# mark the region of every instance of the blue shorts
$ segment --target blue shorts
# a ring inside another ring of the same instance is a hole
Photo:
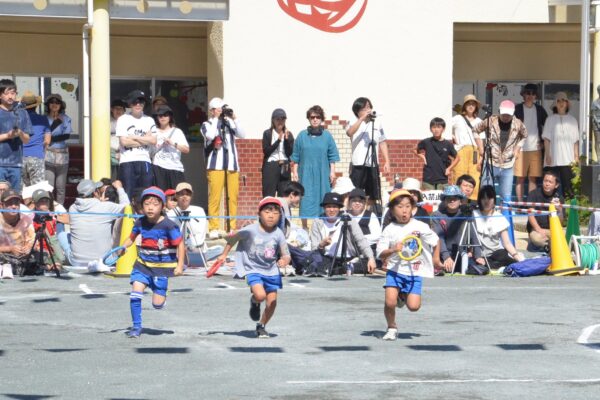
[[[134,268],[130,276],[130,284],[133,284],[133,282],[139,282],[144,284],[152,290],[156,294],[166,297],[168,286],[168,278],[161,276],[152,276],[144,273]]]
[[[247,284],[251,287],[258,284],[263,285],[266,293],[277,292],[277,290],[282,288],[282,280],[280,275],[271,276],[267,276],[257,273],[247,274],[246,277]]]
[[[387,271],[386,278],[386,282],[384,288],[390,287],[394,287],[399,289],[399,291],[403,293],[421,295],[422,287],[422,276],[410,276],[402,274],[397,273],[392,271]]]

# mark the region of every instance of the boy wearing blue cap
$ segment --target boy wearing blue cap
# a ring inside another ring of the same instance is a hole
[[[130,236],[123,245],[126,249],[134,243],[138,235],[141,235],[141,242],[138,246],[138,258],[135,263],[130,278],[132,289],[130,296],[130,303],[133,325],[126,335],[131,338],[138,338],[142,331],[141,304],[145,288],[150,287],[153,292],[152,304],[155,309],[162,309],[166,301],[166,296],[168,285],[168,277],[182,275],[185,248],[179,228],[174,222],[164,216],[163,210],[166,201],[166,197],[163,191],[156,187],[149,187],[142,192],[141,199],[144,216],[137,220]]]

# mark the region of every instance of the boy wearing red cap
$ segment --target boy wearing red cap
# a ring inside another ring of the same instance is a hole
[[[258,208],[259,222],[247,226],[229,236],[223,253],[218,257],[218,261],[224,261],[233,245],[238,242],[236,253],[236,274],[241,277],[245,276],[252,293],[249,313],[252,320],[257,321],[256,332],[258,338],[269,338],[265,326],[274,314],[277,300],[277,290],[282,288],[282,282],[279,267],[284,267],[290,263],[291,259],[284,234],[278,227],[282,214],[282,204],[279,199],[272,197],[265,197],[259,204]],[[260,305],[266,299],[266,306],[261,318]]]
[[[141,235],[141,241],[138,247],[138,258],[135,263],[130,278],[132,289],[130,296],[130,304],[133,326],[127,333],[130,338],[138,338],[142,331],[141,304],[145,288],[150,287],[153,292],[152,304],[155,309],[162,309],[166,301],[166,296],[168,285],[168,277],[182,275],[185,250],[180,230],[176,224],[164,216],[164,210],[166,199],[164,192],[159,187],[149,187],[142,192],[141,199],[144,216],[136,221],[130,236],[123,245],[126,249],[134,243],[138,235]]]

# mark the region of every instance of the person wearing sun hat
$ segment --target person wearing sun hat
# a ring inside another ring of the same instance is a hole
[[[473,134],[473,127],[482,121],[478,116],[478,114],[481,104],[473,94],[469,94],[464,97],[460,113],[452,118],[452,137],[455,148],[460,159],[458,163],[454,168],[452,182],[456,183],[458,177],[468,174],[474,177],[477,182],[479,180],[481,163],[483,154],[483,144],[479,135]]]
[[[51,140],[51,131],[48,118],[37,113],[37,108],[42,102],[41,97],[36,95],[30,91],[26,91],[21,98],[21,101],[28,113],[32,126],[32,131],[29,142],[23,146],[22,182],[24,186],[30,186],[42,181],[46,180],[45,165],[45,151]]]
[[[450,185],[444,191],[440,197],[445,206],[439,209],[432,214],[432,229],[440,237],[440,259],[444,266],[444,269],[448,272],[453,272],[452,267],[456,258],[456,265],[453,271],[460,271],[461,258],[457,256],[460,246],[468,243],[460,243],[465,220],[463,215],[460,210],[462,200],[466,197],[457,185]],[[470,263],[481,257],[481,246],[474,246]],[[464,236],[463,241],[466,237],[470,237],[472,241],[477,240],[476,232],[473,224],[469,224],[470,234]]]
[[[543,153],[543,142],[542,135],[545,122],[548,116],[546,111],[543,106],[537,103],[538,95],[538,84],[528,83],[520,90],[524,101],[515,107],[515,116],[525,124],[528,136],[525,141],[521,152],[515,163],[515,174],[517,181],[515,189],[518,201],[523,201],[523,194],[525,180],[528,176],[528,191],[530,192],[536,189],[537,185],[537,181],[542,175]],[[479,192],[476,187],[475,193]]]
[[[573,190],[571,181],[573,177],[571,165],[579,161],[579,131],[577,119],[569,114],[570,103],[566,92],[557,92],[555,96],[555,100],[552,107],[553,113],[546,121],[542,137],[544,139],[545,153],[544,166],[553,170],[560,176],[560,183],[559,188],[562,188],[563,195],[568,198],[573,198]]]
[[[491,165],[493,169],[494,180],[499,183],[500,188],[499,193],[502,200],[506,201],[510,201],[513,187],[513,170],[516,159],[521,151],[524,142],[528,135],[524,124],[519,119],[514,117],[515,109],[515,104],[510,100],[503,100],[499,106],[499,114],[493,115],[485,120],[474,126],[474,132],[479,133],[486,132],[489,126],[489,143],[491,147]],[[481,185],[487,184],[494,185],[490,173],[484,170],[484,174],[481,179]]]
[[[72,120],[66,113],[66,103],[60,94],[53,93],[47,96],[44,102],[46,115],[50,126],[51,134],[51,140],[46,149],[45,159],[46,179],[55,188],[56,199],[60,204],[64,204],[66,183],[69,163],[69,151],[67,142],[72,132]]]
[[[0,273],[3,279],[12,278],[14,274],[18,273],[18,269],[23,266],[34,242],[35,234],[31,218],[23,218],[20,208],[22,201],[21,195],[13,189],[8,189],[1,194],[0,201],[0,208],[8,211],[0,213],[0,241]]]

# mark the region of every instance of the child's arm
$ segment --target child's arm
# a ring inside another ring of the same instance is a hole
[[[290,264],[291,262],[291,257],[287,243],[284,235],[281,232],[281,237],[279,243],[279,249],[281,256],[277,262],[278,267],[284,267]]]
[[[133,233],[123,242],[122,246],[126,248],[130,247],[135,241],[138,235],[137,233]]]
[[[448,176],[450,175],[453,169],[458,163],[460,160],[460,156],[457,154],[454,158],[451,156],[449,156],[451,163],[445,171],[445,175]]]
[[[379,258],[382,260],[386,259],[395,253],[396,253],[402,250],[403,246],[403,242],[399,241],[392,247],[384,250],[379,254]]]
[[[420,149],[418,145],[417,148],[414,149],[414,154],[418,157],[422,159],[425,164],[426,165],[427,165],[426,156],[426,152],[424,149]]]
[[[185,257],[185,245],[184,240],[181,240],[178,245],[177,250],[177,265],[174,271],[174,276],[179,276],[183,274],[183,265]]]
[[[217,257],[216,262],[224,262],[226,259],[230,250],[231,250],[232,246],[230,243],[226,244],[222,253]]]

